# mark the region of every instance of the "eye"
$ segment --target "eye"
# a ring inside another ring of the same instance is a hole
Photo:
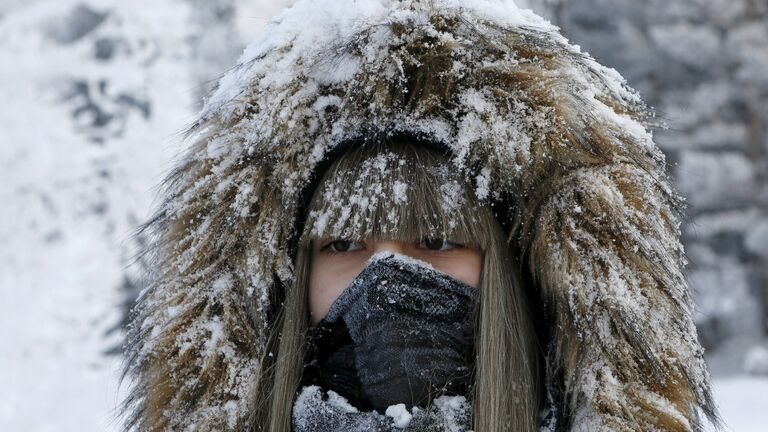
[[[332,254],[339,253],[352,252],[363,248],[362,243],[343,239],[337,239],[326,244],[321,250],[326,250]]]
[[[449,241],[442,238],[433,238],[427,237],[422,239],[418,246],[421,248],[425,248],[430,250],[439,251],[445,251],[454,249],[463,245],[455,243]]]

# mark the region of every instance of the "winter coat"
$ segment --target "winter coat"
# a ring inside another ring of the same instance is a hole
[[[701,427],[700,413],[715,418],[708,376],[693,321],[690,292],[683,273],[685,261],[679,230],[682,201],[670,185],[663,154],[653,142],[648,108],[617,72],[600,65],[569,42],[548,22],[504,0],[301,0],[272,20],[261,39],[247,48],[236,66],[224,75],[189,132],[189,145],[165,181],[161,205],[144,229],[151,239],[145,252],[152,264],[130,328],[128,372],[136,379],[127,403],[127,425],[144,430],[247,430],[272,301],[292,280],[297,216],[316,167],[341,143],[402,134],[440,143],[452,153],[451,161],[475,186],[480,200],[506,196],[515,204],[508,224],[516,226],[521,255],[552,326],[547,383],[553,409],[569,431],[695,431]]]

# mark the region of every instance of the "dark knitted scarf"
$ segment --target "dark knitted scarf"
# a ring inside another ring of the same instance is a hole
[[[335,301],[326,316],[311,330],[302,387],[293,407],[294,431],[408,430],[413,431],[468,430],[471,424],[470,386],[472,369],[474,325],[472,312],[476,299],[476,289],[448,275],[427,267],[421,263],[399,254],[385,254],[376,256]]]

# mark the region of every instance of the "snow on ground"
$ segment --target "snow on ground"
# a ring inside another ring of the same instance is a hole
[[[763,432],[768,431],[768,378],[764,377],[737,376],[727,378],[715,379],[715,397],[720,408],[722,417],[726,424],[726,430],[732,432]],[[710,432],[715,431],[711,427]]]

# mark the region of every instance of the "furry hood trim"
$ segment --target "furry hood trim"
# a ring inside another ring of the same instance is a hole
[[[650,117],[643,102],[616,71],[603,67],[562,37],[550,23],[504,0],[301,0],[272,20],[263,37],[244,52],[238,64],[221,79],[189,133],[189,146],[163,184],[163,199],[155,216],[142,228],[151,238],[145,251],[151,263],[146,287],[138,301],[130,329],[126,372],[136,379],[126,405],[126,428],[145,430],[247,430],[269,321],[267,310],[282,286],[290,286],[297,220],[304,190],[318,165],[339,143],[405,134],[441,143],[450,151],[452,164],[474,184],[481,200],[509,199],[514,205],[512,234],[552,320],[552,363],[562,380],[560,413],[570,431],[701,431],[700,412],[716,420],[707,371],[692,318],[692,303],[683,271],[685,260],[679,237],[679,211],[682,201],[670,186],[663,157],[647,128]]]

